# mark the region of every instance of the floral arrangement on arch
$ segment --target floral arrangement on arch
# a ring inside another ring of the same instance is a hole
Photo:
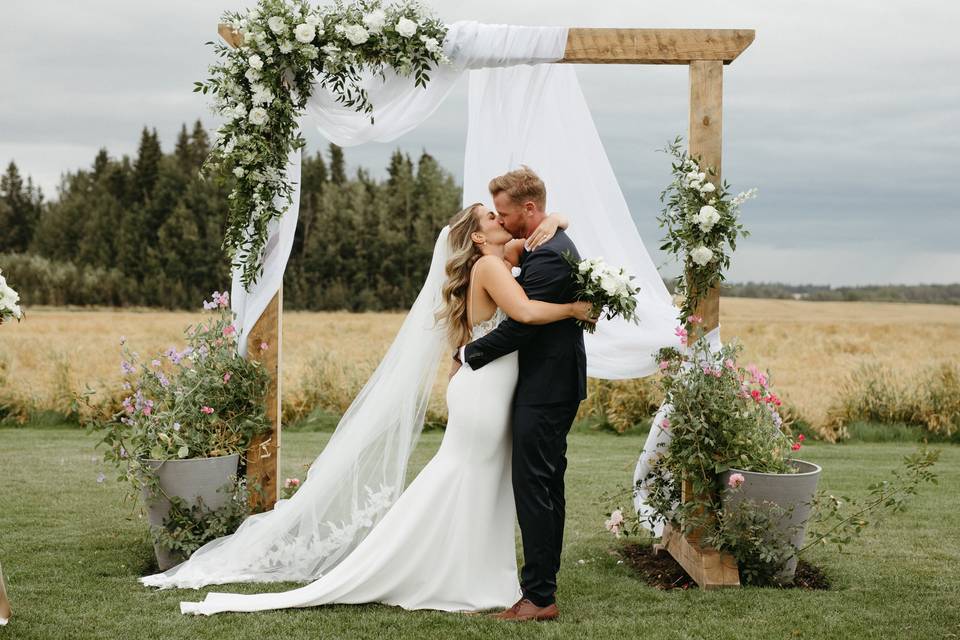
[[[235,266],[244,268],[242,280],[247,289],[260,273],[268,222],[279,217],[290,203],[293,188],[284,174],[289,152],[305,144],[296,123],[316,85],[331,92],[336,101],[366,114],[374,109],[360,81],[366,73],[382,74],[388,66],[401,76],[411,76],[417,86],[427,86],[430,68],[448,61],[441,50],[447,27],[413,0],[403,0],[385,7],[380,0],[359,0],[346,4],[339,0],[324,7],[312,7],[304,0],[260,0],[255,9],[225,13],[222,20],[242,37],[237,48],[212,42],[218,61],[209,67],[209,79],[195,83],[195,91],[213,95],[215,111],[225,119],[205,167],[233,176],[235,181],[228,203],[228,218],[223,247]]]
[[[0,325],[5,319],[14,318],[19,321],[23,318],[23,313],[19,303],[19,294],[12,288],[7,283],[5,278],[0,270]]]
[[[660,249],[682,259],[685,273],[678,278],[676,292],[682,296],[681,317],[684,321],[695,313],[698,304],[712,287],[724,280],[724,270],[730,267],[730,254],[736,249],[736,239],[748,237],[749,233],[739,221],[740,206],[757,195],[754,188],[731,197],[727,182],[717,186],[708,180],[708,175],[715,175],[714,169],[701,167],[699,159],[692,157],[681,148],[682,137],[678,137],[663,150],[673,156],[672,169],[673,180],[660,195],[660,201],[665,204],[658,221],[667,231]]]

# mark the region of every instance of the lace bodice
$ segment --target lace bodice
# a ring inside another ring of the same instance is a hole
[[[471,331],[471,340],[476,340],[483,337],[495,329],[501,322],[507,318],[507,315],[498,307],[494,313],[489,319],[473,324]]]

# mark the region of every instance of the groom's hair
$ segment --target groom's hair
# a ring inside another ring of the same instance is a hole
[[[544,183],[534,171],[525,165],[521,165],[521,168],[491,179],[488,189],[493,197],[504,191],[514,203],[519,205],[531,200],[543,211],[546,207],[546,189]]]

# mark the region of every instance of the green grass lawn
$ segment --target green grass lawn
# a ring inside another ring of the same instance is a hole
[[[95,440],[76,429],[0,429],[0,554],[14,611],[10,625],[0,628],[0,638],[66,639],[73,638],[352,638],[595,638],[708,639],[831,638],[960,638],[960,516],[957,511],[960,482],[960,447],[947,444],[937,468],[941,484],[924,487],[906,513],[895,515],[842,554],[823,548],[807,559],[823,568],[834,584],[829,592],[748,588],[722,591],[659,591],[640,582],[616,556],[617,543],[603,529],[601,494],[629,481],[643,438],[584,432],[571,434],[568,475],[568,526],[558,598],[562,613],[560,622],[514,625],[480,617],[434,612],[409,612],[381,605],[337,606],[246,614],[221,614],[209,618],[180,616],[178,601],[202,599],[203,592],[146,590],[135,578],[155,569],[144,525],[121,500],[123,490],[93,448]],[[810,445],[803,456],[825,466],[821,486],[835,493],[863,494],[868,483],[884,478],[915,445],[898,442],[878,444]],[[284,435],[284,476],[303,475],[303,470],[327,440],[329,433],[291,432]],[[423,434],[410,472],[418,470],[436,449],[442,434],[435,431]],[[229,585],[209,589],[251,592],[265,587]],[[102,471],[108,481],[96,482]]]

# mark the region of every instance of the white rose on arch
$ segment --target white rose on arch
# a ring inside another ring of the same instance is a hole
[[[363,17],[363,22],[370,33],[378,34],[382,32],[384,26],[386,21],[386,15],[384,11],[380,9],[376,9]]]
[[[313,25],[306,23],[298,25],[295,29],[295,36],[298,41],[305,44],[311,43],[315,37],[316,33],[316,29]]]
[[[694,218],[703,232],[709,232],[712,228],[720,219],[720,213],[712,206],[706,205],[701,207],[698,214]]]
[[[402,16],[396,24],[396,30],[399,35],[407,38],[411,37],[416,33],[417,27],[416,23]]]
[[[249,121],[253,124],[259,126],[267,123],[268,119],[268,113],[263,107],[256,107],[251,109],[249,115]]]
[[[255,70],[261,70],[263,67],[263,61],[259,55],[254,54],[248,58],[248,63],[251,68]]]
[[[715,191],[715,187],[712,183],[708,182],[701,186],[699,190],[703,193],[710,193]]]
[[[435,53],[439,52],[441,48],[439,43],[434,37],[421,36],[421,40],[424,44],[427,51],[431,53]]]
[[[369,34],[363,26],[359,25],[350,25],[345,28],[344,35],[353,45],[360,45],[368,41],[369,37]]]
[[[706,265],[713,259],[714,255],[713,251],[704,245],[701,245],[690,251],[690,256],[694,263],[701,267]]]
[[[280,35],[284,34],[287,30],[287,26],[283,18],[279,16],[274,16],[268,19],[268,25],[271,31],[275,34]]]

